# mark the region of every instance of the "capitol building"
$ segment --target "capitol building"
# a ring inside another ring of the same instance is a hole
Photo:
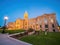
[[[16,19],[16,21],[14,22],[10,22],[7,24],[8,30],[12,30],[21,29],[29,30],[27,29],[31,28],[37,31],[41,30],[44,31],[46,30],[50,32],[57,32],[58,30],[57,26],[58,28],[58,23],[56,19],[56,14],[52,13],[53,14],[44,14],[40,16],[37,16],[36,18],[32,18],[30,20],[28,17],[28,12],[26,10],[24,14],[24,19],[19,19],[21,18]]]

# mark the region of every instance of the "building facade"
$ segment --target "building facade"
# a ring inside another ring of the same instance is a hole
[[[27,29],[31,28],[37,31],[42,30],[42,31],[46,31],[46,30],[50,32],[54,32],[52,31],[58,32],[58,27],[57,29],[58,26],[56,18],[56,16],[53,12],[53,14],[45,14],[41,16],[37,16],[39,17],[29,19],[28,16],[28,14],[26,10],[24,14],[24,19],[22,19],[18,18],[15,22],[9,22],[7,26],[9,30],[22,29],[29,30]]]

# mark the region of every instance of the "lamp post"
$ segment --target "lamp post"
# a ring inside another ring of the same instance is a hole
[[[6,15],[4,18],[4,24],[2,33],[5,33],[6,27],[6,25],[8,18]]]

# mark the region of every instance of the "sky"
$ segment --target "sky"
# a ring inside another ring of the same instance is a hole
[[[0,25],[3,26],[4,24],[4,17],[7,16],[8,16],[9,20],[8,18],[7,22],[13,22],[18,18],[22,18],[23,20],[24,16],[24,12],[27,11],[28,13],[29,18],[34,18],[38,16],[40,16],[44,14],[56,13],[56,18],[60,26],[60,0],[0,0]]]

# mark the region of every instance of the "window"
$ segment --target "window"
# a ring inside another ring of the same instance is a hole
[[[47,19],[45,17],[44,22],[47,23]]]
[[[27,25],[27,23],[24,24]]]
[[[26,26],[25,29],[27,28]]]
[[[41,28],[42,28],[41,24],[40,27]]]
[[[53,23],[53,19],[51,19],[52,24]]]
[[[38,26],[38,24],[35,25]]]
[[[48,25],[45,25],[45,28],[48,28]]]
[[[19,25],[21,23],[16,23]]]
[[[53,32],[55,32],[55,29],[53,29]]]
[[[39,17],[37,20],[38,21],[40,21]]]
[[[51,21],[52,24],[53,22],[53,17],[49,17],[49,18]]]
[[[38,24],[41,24],[43,22],[40,20],[39,19]]]
[[[54,24],[52,24],[53,29],[54,28]]]
[[[33,29],[35,26],[36,25],[33,25]]]
[[[32,23],[34,22],[29,22],[30,25],[34,24]]]
[[[32,28],[32,26],[29,27]]]

